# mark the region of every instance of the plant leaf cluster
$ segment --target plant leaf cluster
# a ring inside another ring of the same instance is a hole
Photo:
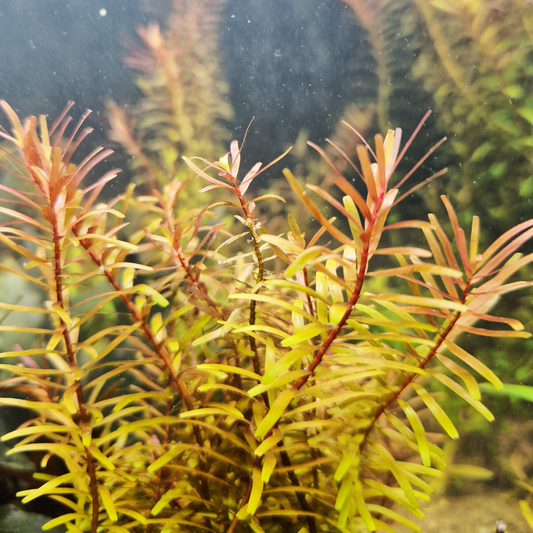
[[[210,158],[221,152],[229,136],[224,124],[232,119],[233,113],[227,97],[228,87],[221,75],[218,45],[220,14],[226,0],[203,0],[199,2],[188,0],[173,0],[171,12],[166,18],[163,29],[155,22],[137,28],[141,44],[127,42],[128,53],[125,59],[125,65],[136,72],[136,83],[143,97],[127,112],[112,101],[108,101],[108,115],[111,126],[110,138],[121,145],[132,157],[133,170],[144,182],[157,183],[162,186],[180,170],[181,156],[186,153],[201,153]]]
[[[253,217],[256,203],[286,201],[274,194],[250,196],[249,185],[266,168],[257,163],[241,178],[241,145],[232,141],[229,152],[216,162],[184,157],[193,181],[173,179],[166,188],[139,195],[132,189],[104,203],[98,195],[117,172],[111,171],[88,186],[83,180],[110,151],[97,149],[78,164],[72,162],[73,153],[86,134],[81,121],[70,130],[67,111],[50,127],[44,117],[20,120],[6,102],[1,103],[12,127],[0,135],[17,150],[6,169],[30,189],[3,186],[1,212],[10,219],[0,226],[1,245],[17,260],[17,269],[2,263],[1,268],[22,277],[43,295],[40,305],[0,304],[3,310],[47,317],[42,326],[0,325],[0,330],[19,334],[21,343],[0,355],[2,376],[0,404],[31,410],[32,417],[1,439],[12,444],[9,454],[42,453],[36,484],[18,492],[24,503],[47,496],[66,509],[44,527],[65,526],[69,532],[273,531],[393,531],[393,522],[419,527],[392,508],[399,505],[415,516],[423,516],[419,506],[432,492],[430,481],[444,466],[444,454],[435,428],[457,439],[458,431],[432,391],[434,383],[447,388],[490,421],[494,417],[482,403],[478,380],[502,388],[497,375],[457,343],[461,332],[482,337],[529,337],[518,320],[491,315],[491,308],[502,295],[531,285],[514,277],[533,257],[517,253],[533,234],[533,219],[508,230],[483,251],[479,246],[480,222],[475,216],[467,233],[448,198],[442,198],[449,220],[405,220],[388,224],[389,215],[409,192],[399,192],[412,172],[398,180],[395,171],[422,123],[402,149],[400,128],[375,137],[373,149],[362,137],[356,151],[358,162],[349,162],[359,174],[365,192],[359,192],[317,145],[334,172],[335,191],[312,185],[304,188],[287,168],[283,172],[292,190],[320,226],[316,233],[307,235],[304,222],[289,214],[285,233],[270,234],[265,223]],[[216,190],[220,200],[202,207],[188,205],[187,185],[196,187],[200,180],[204,192]],[[233,212],[242,231],[231,232],[207,214],[221,208]],[[107,286],[79,304],[70,294],[96,278]],[[88,326],[103,314],[112,300],[117,310],[110,326],[95,330]],[[142,214],[143,230],[128,230],[129,218]],[[55,457],[65,470],[51,474],[45,467]],[[335,210],[337,217],[323,215],[325,204]],[[421,237],[413,244],[409,239],[413,230]]]
[[[356,16],[366,29],[379,76],[379,92],[376,103],[380,126],[404,117],[405,95],[407,90],[435,109],[439,128],[450,137],[450,156],[454,164],[445,191],[460,207],[462,224],[475,215],[494,218],[490,238],[494,240],[507,227],[527,218],[529,211],[528,199],[533,191],[531,179],[533,103],[529,93],[533,72],[531,68],[533,9],[519,0],[512,0],[496,4],[490,2],[455,0],[450,1],[398,0],[391,2],[369,2],[365,0],[342,0],[353,8]],[[432,209],[439,209],[437,194],[425,195]]]

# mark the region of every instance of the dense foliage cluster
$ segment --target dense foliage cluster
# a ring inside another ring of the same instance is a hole
[[[46,496],[65,509],[45,527],[64,525],[70,532],[273,531],[390,531],[394,521],[420,528],[394,510],[395,504],[420,517],[419,505],[432,491],[430,480],[445,466],[437,426],[454,439],[459,433],[433,393],[433,383],[447,388],[491,421],[493,416],[481,402],[479,381],[502,387],[496,374],[456,343],[461,332],[487,337],[528,337],[519,321],[489,314],[500,295],[531,285],[514,275],[533,258],[516,253],[533,234],[533,219],[508,230],[485,250],[479,249],[480,221],[475,216],[467,236],[448,198],[442,197],[449,220],[444,225],[432,214],[428,220],[405,220],[387,225],[388,216],[406,194],[398,193],[411,173],[398,180],[394,173],[416,132],[401,151],[401,129],[376,136],[373,150],[363,138],[356,150],[363,194],[331,164],[337,192],[309,184],[305,190],[289,170],[283,172],[294,193],[318,223],[319,231],[308,235],[306,222],[290,214],[284,234],[273,234],[254,215],[256,203],[286,201],[275,194],[250,195],[252,181],[265,169],[258,162],[241,179],[239,143],[232,141],[230,151],[217,162],[185,158],[187,179],[173,176],[165,186],[136,193],[133,188],[104,204],[98,194],[116,173],[110,172],[88,186],[83,179],[109,152],[96,150],[77,165],[70,160],[85,135],[81,120],[70,134],[66,112],[49,128],[44,117],[20,120],[6,102],[1,103],[12,129],[1,133],[16,152],[3,151],[16,185],[2,185],[0,241],[13,258],[0,269],[24,280],[40,298],[37,304],[0,303],[2,310],[42,318],[31,327],[25,319],[0,329],[18,334],[19,342],[1,354],[1,406],[24,408],[33,414],[2,440],[14,443],[9,454],[41,453],[36,483],[18,492],[24,503]],[[204,192],[216,190],[218,202],[190,206],[189,187],[196,191],[201,180]],[[234,214],[241,228],[231,232],[220,220],[220,210]],[[50,473],[45,466],[56,458],[63,471]],[[337,212],[338,219],[324,216],[324,203]],[[387,245],[389,233],[402,245]],[[416,246],[408,241],[417,232]]]

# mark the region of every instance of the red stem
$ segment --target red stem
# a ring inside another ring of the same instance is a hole
[[[63,298],[61,252],[61,243],[62,237],[59,232],[57,218],[52,206],[53,217],[52,228],[53,226],[54,260],[55,290],[57,302],[64,312],[66,312]],[[88,448],[84,446],[86,456],[88,473],[90,481],[90,487],[92,503],[91,533],[96,533],[98,528],[99,504],[99,499],[96,475],[96,469],[94,460],[92,454]],[[67,358],[70,366],[73,369],[77,367],[73,346],[68,326],[61,316],[59,318],[63,336]],[[88,415],[84,403],[82,387],[80,381],[76,379],[76,395],[79,408],[81,426],[88,426]]]
[[[328,349],[337,336],[349,317],[360,296],[365,276],[369,258],[370,234],[369,237],[365,242],[361,254],[361,260],[358,271],[355,287],[348,303],[348,307],[338,324],[330,332],[325,340],[316,353],[312,361],[306,370],[308,373],[297,380],[293,387],[295,390],[299,390],[308,380],[317,366],[319,365]]]
[[[389,406],[399,398],[399,397],[419,374],[415,373],[410,373],[404,380],[400,387],[390,395],[386,402],[381,405],[373,416],[372,421],[366,429],[362,440],[359,447],[361,453],[368,441],[369,434],[375,426],[378,420],[386,411]],[[453,317],[443,331],[439,333],[436,342],[424,360],[419,363],[418,368],[423,369],[429,364],[438,351],[441,346],[455,326],[462,314],[459,310]],[[466,283],[462,296],[461,303],[465,303],[468,292],[471,282],[470,278]]]

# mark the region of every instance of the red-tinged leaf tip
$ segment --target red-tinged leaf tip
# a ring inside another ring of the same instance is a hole
[[[238,174],[241,160],[239,146],[238,141],[234,140],[231,143],[230,149],[232,158],[231,171],[230,171],[233,177],[236,178]]]
[[[262,164],[261,162],[257,162],[252,168],[245,176],[239,186],[239,189],[242,195],[244,195],[252,181],[256,176]]]

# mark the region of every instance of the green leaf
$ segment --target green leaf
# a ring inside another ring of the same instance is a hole
[[[437,276],[446,277],[454,279],[461,279],[463,274],[459,271],[448,267],[428,264],[413,264],[404,266],[383,270],[376,271],[367,273],[369,276],[376,277],[380,276],[385,277],[398,276],[402,276],[416,272],[429,274]]]
[[[289,279],[294,276],[311,261],[315,258],[330,251],[321,246],[314,246],[307,249],[300,253],[296,259],[288,266],[284,273],[284,278]]]
[[[376,530],[376,526],[367,506],[364,500],[361,482],[359,479],[356,479],[355,484],[355,491],[354,491],[356,507],[367,528],[372,532]]]
[[[503,387],[501,380],[495,375],[493,371],[484,365],[483,363],[456,344],[450,341],[445,340],[444,344],[456,357],[471,367],[494,386],[498,390]]]
[[[230,294],[228,298],[235,299],[239,299],[252,300],[262,302],[269,303],[299,314],[312,322],[316,322],[316,319],[308,313],[302,309],[301,309],[296,306],[278,298],[262,294],[254,294],[238,293],[236,294]],[[241,328],[235,332],[239,332],[243,330]],[[285,336],[286,334],[282,332],[284,334],[281,336]]]
[[[445,309],[463,312],[468,310],[467,306],[457,301],[453,301],[441,299],[400,294],[387,294],[373,295],[368,293],[364,293],[363,296],[373,301],[377,301],[378,302],[382,300],[424,307],[439,309]]]
[[[329,327],[325,325],[308,325],[305,329],[282,340],[281,345],[285,347],[288,347],[299,344],[306,341],[318,336],[323,333],[329,330]]]
[[[525,120],[531,124],[533,124],[533,108],[523,107],[518,109],[517,113],[525,119]]]
[[[284,414],[285,410],[297,393],[296,389],[288,388],[281,392],[267,414],[263,419],[261,423],[255,432],[256,438],[263,439],[266,435]]]
[[[329,303],[327,299],[316,291],[311,288],[292,281],[286,280],[280,280],[274,279],[270,280],[265,280],[265,287],[278,286],[283,288],[292,289],[298,292],[310,295],[315,299],[317,299],[327,304]],[[317,273],[317,275],[320,274],[322,273]]]
[[[203,417],[215,415],[232,416],[239,419],[244,419],[243,414],[235,408],[231,408],[231,406],[226,405],[222,407],[208,407],[196,409],[191,410],[180,413],[179,417],[182,418]]]
[[[418,444],[419,451],[423,465],[428,467],[431,466],[431,461],[427,439],[424,427],[417,414],[411,406],[405,401],[401,399],[397,399],[398,403],[404,412],[410,424]]]
[[[347,237],[344,233],[334,226],[321,212],[317,207],[309,198],[306,193],[299,184],[289,169],[284,169],[283,173],[295,193],[322,226],[326,228],[328,232],[342,244],[353,245],[353,241]]]
[[[74,521],[78,519],[82,519],[87,518],[87,515],[82,513],[67,513],[49,521],[42,526],[42,531],[47,531],[57,527],[71,521]],[[10,530],[8,531],[22,531],[21,529],[17,529],[22,526],[19,524],[16,529]],[[0,522],[0,532],[4,531],[2,528],[2,524]],[[24,533],[25,533],[29,530],[24,529]]]
[[[247,507],[248,512],[250,515],[254,515],[261,502],[262,495],[263,491],[263,483],[261,475],[261,469],[255,465],[252,472],[252,488],[249,499]]]
[[[196,365],[197,369],[206,371],[207,372],[213,371],[217,372],[230,373],[241,375],[260,382],[261,380],[261,376],[251,371],[242,368],[229,365],[222,364],[206,363]]]
[[[439,404],[423,387],[415,383],[411,383],[414,389],[436,419],[449,436],[453,439],[457,439],[459,436],[458,432],[451,420]]]
[[[263,384],[267,384],[274,380],[307,355],[311,354],[314,351],[315,347],[311,346],[304,346],[302,347],[298,347],[291,350],[267,369],[261,381]]]
[[[254,397],[265,392],[281,387],[289,383],[295,382],[300,378],[309,374],[309,372],[305,370],[295,370],[286,372],[270,381],[266,384],[262,383],[251,388],[247,392],[250,397]]]
[[[188,448],[188,446],[184,444],[180,443],[176,443],[172,445],[172,448],[161,456],[155,461],[148,466],[148,472],[154,472],[158,470],[175,458]]]
[[[385,506],[370,503],[366,504],[369,511],[373,512],[376,514],[385,516],[389,518],[395,522],[402,524],[417,532],[421,531],[421,527],[414,523],[391,509],[384,507]]]
[[[112,498],[109,490],[107,486],[103,484],[98,484],[98,490],[100,497],[102,503],[106,511],[108,519],[112,522],[116,522],[118,518],[116,509]]]
[[[392,501],[397,503],[412,513],[419,518],[424,518],[424,513],[417,507],[419,505],[413,506],[407,498],[401,487],[390,487],[387,485],[371,479],[365,479],[365,484],[372,490],[368,491],[370,496],[374,495],[384,496]]]
[[[109,471],[115,470],[115,465],[111,461],[100,449],[93,445],[90,445],[88,448],[96,460],[100,463]]]
[[[418,508],[418,506],[414,492],[410,483],[391,453],[380,443],[376,443],[371,446],[383,459],[385,464],[396,479],[399,485],[403,491],[407,500],[412,507],[413,508]]]
[[[529,401],[533,403],[533,386],[513,384],[503,384],[499,390],[496,390],[492,384],[486,383],[480,383],[480,389],[484,392],[496,396],[505,396],[512,399]]]
[[[135,286],[132,288],[134,292],[139,292],[145,294],[149,296],[153,299],[155,303],[162,307],[167,307],[169,304],[168,300],[165,298],[157,291],[153,287],[144,284],[140,284]]]
[[[279,442],[283,439],[283,435],[278,429],[274,429],[272,434],[263,441],[254,451],[254,455],[258,457],[263,455]]]
[[[304,251],[302,247],[296,243],[287,239],[281,237],[268,234],[263,234],[259,236],[261,241],[269,243],[274,245],[280,248],[285,252],[290,252],[296,254],[300,254]]]
[[[457,383],[447,376],[439,372],[428,369],[428,373],[432,375],[447,387],[450,389],[472,406],[490,422],[494,421],[494,415],[479,401],[473,399],[468,392]]]
[[[192,342],[192,346],[196,347],[214,340],[221,337],[224,329],[224,327],[220,327],[205,334],[197,338]]]
[[[447,469],[447,473],[451,475],[459,477],[464,479],[468,479],[482,481],[486,481],[492,479],[495,473],[485,468],[474,465],[463,464],[459,464],[455,463],[448,466]]]
[[[360,458],[360,445],[363,439],[363,435],[356,435],[351,438],[344,452],[341,460],[334,474],[334,478],[337,482],[341,481],[350,470],[356,471]]]
[[[442,363],[454,374],[462,379],[467,389],[469,394],[472,399],[477,401],[481,399],[481,395],[480,393],[478,384],[475,378],[465,369],[448,358],[443,355],[439,353],[437,357],[441,363]]]
[[[274,336],[283,338],[284,339],[288,337],[288,334],[281,330],[272,326],[267,325],[263,324],[253,324],[244,326],[237,328],[232,332],[236,334],[241,333],[263,332]]]
[[[530,528],[533,529],[533,512],[529,504],[526,500],[520,500],[519,502],[519,506],[523,516]]]
[[[47,495],[54,494],[55,491],[60,485],[74,482],[80,475],[80,472],[72,472],[54,478],[40,486],[39,488],[26,490],[17,492],[17,496],[24,496],[21,503],[27,503],[39,497]]]
[[[293,416],[300,413],[310,411],[316,409],[321,409],[329,405],[337,403],[345,403],[350,401],[348,400],[359,400],[375,398],[378,399],[379,395],[373,390],[368,391],[350,390],[344,392],[316,400],[316,401],[307,403],[292,410],[287,412],[287,416]],[[305,393],[309,394],[308,388]]]

